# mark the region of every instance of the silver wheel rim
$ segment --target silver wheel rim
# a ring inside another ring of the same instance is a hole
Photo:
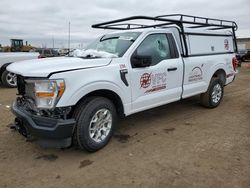
[[[11,86],[16,86],[17,84],[17,78],[16,74],[12,73],[9,72],[6,76],[6,82]]]
[[[212,100],[214,103],[218,103],[220,101],[222,94],[222,88],[220,84],[216,84],[213,89],[212,96]]]
[[[112,124],[112,116],[111,112],[107,109],[101,109],[97,111],[91,119],[89,126],[89,135],[91,139],[98,143],[99,143],[106,139],[109,134],[111,130]]]

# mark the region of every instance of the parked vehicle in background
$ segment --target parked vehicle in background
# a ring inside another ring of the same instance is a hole
[[[16,87],[17,83],[16,78],[16,74],[12,73],[7,70],[6,69],[7,66],[14,62],[16,62],[20,63],[24,60],[37,59],[39,55],[38,53],[20,52],[8,52],[6,53],[0,53],[0,80],[2,84],[6,87]]]
[[[183,15],[168,15],[156,17],[136,16],[93,25],[94,28],[112,29],[119,30],[102,36],[96,40],[83,51],[78,51],[74,57],[53,58],[29,61],[21,65],[8,65],[8,70],[17,74],[19,96],[12,106],[12,112],[16,115],[15,124],[17,129],[23,136],[35,138],[38,143],[44,146],[61,148],[70,146],[74,142],[82,149],[93,152],[103,148],[109,141],[114,131],[118,117],[122,117],[173,102],[196,95],[200,95],[202,105],[208,108],[216,108],[222,100],[225,86],[234,81],[237,72],[236,67],[237,61],[235,55],[237,48],[235,33],[237,23],[230,21]]]
[[[236,53],[236,57],[238,61],[238,67],[241,67],[242,62],[241,58],[243,54],[244,55],[247,51],[245,50],[239,50],[237,54]]]
[[[58,52],[56,50],[47,48],[38,48],[37,50],[36,48],[36,53],[37,51],[40,55],[39,54],[39,58],[43,58],[56,57],[60,56]]]
[[[242,62],[249,61],[250,61],[250,51],[246,51],[246,53],[241,56],[241,60]]]
[[[68,52],[73,50],[70,50],[67,48],[61,48],[63,49],[59,49],[59,54],[62,56],[68,55],[70,53]]]
[[[239,50],[237,54],[236,53],[236,57],[238,61],[238,67],[241,67],[242,62],[249,61],[250,61],[250,51],[244,50]]]

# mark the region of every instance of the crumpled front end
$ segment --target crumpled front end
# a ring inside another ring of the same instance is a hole
[[[73,130],[76,121],[69,116],[72,107],[55,108],[51,109],[39,109],[37,106],[35,101],[34,84],[25,81],[24,77],[17,75],[18,91],[18,96],[16,100],[13,104],[11,109],[13,113],[16,117],[15,122],[16,128],[23,136],[31,138],[37,142],[41,145],[45,147],[63,148],[71,145]]]

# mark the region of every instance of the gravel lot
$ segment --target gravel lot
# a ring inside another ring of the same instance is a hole
[[[198,96],[134,115],[120,121],[120,125],[111,141],[103,150],[92,154],[73,148],[61,150],[42,148],[26,140],[16,132],[9,128],[12,124],[14,116],[10,112],[9,106],[15,97],[16,89],[0,88],[0,187],[28,187],[32,188],[47,187],[116,187],[205,187],[231,187],[250,188],[250,71],[244,64],[234,83],[226,87],[224,99],[220,106],[215,109],[207,109],[200,106]]]

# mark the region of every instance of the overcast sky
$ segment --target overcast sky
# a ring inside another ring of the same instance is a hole
[[[71,22],[71,38],[73,47],[77,47],[82,44],[83,46],[97,36],[108,31],[92,29],[90,25],[100,22],[129,16],[140,15],[154,16],[158,15],[178,13],[232,20],[236,21],[239,27],[237,34],[238,37],[250,37],[250,0],[175,0],[153,0],[149,1],[143,0],[104,0],[100,1],[94,0],[89,1],[81,0],[60,0],[56,1],[50,0],[0,0],[0,44],[5,45],[10,45],[9,38],[21,38],[35,46],[43,46],[52,47],[52,39],[54,38],[55,47],[67,47],[68,29],[68,23]]]

